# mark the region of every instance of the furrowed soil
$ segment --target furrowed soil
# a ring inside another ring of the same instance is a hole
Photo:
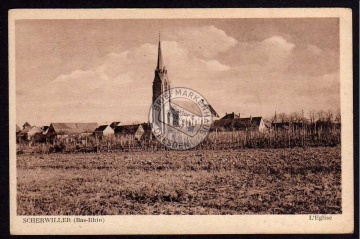
[[[341,147],[318,147],[316,148],[223,150],[193,151],[129,152],[90,154],[25,154],[17,156],[17,215],[109,215],[132,214],[185,214],[190,215],[233,214],[341,214]]]

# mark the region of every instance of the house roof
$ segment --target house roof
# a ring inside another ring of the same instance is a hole
[[[109,125],[102,125],[95,129],[96,132],[101,132],[105,130],[108,126]]]
[[[28,128],[25,128],[19,132],[19,134],[24,135],[28,133],[30,129],[30,127],[26,127]]]
[[[50,127],[52,127],[57,134],[60,135],[76,134],[85,133],[92,133],[98,126],[98,124],[96,123],[51,123]]]
[[[28,134],[42,133],[43,131],[41,128],[41,127],[34,126],[30,128],[28,132]]]
[[[115,129],[115,133],[120,134],[135,134],[136,132],[141,126],[144,131],[144,133],[151,133],[151,124],[149,123],[141,123],[143,124],[125,125],[117,126]]]
[[[226,114],[223,118],[222,116],[221,120],[230,119],[234,119],[239,118],[239,115],[237,115],[233,112],[234,113]]]
[[[112,122],[110,125],[111,128],[113,129],[121,123],[120,121],[116,122]]]
[[[31,127],[31,125],[27,122],[25,122],[23,126],[23,128],[27,127]]]
[[[244,119],[251,120],[251,124],[253,124],[257,126],[259,126],[261,122],[262,118],[263,117],[250,117],[248,118],[242,118]]]
[[[123,125],[115,127],[114,131],[116,132],[114,133],[121,134],[135,134],[135,133],[139,127],[140,125],[141,124],[137,124],[133,125]]]
[[[41,128],[44,132],[49,129],[49,126],[42,126]]]

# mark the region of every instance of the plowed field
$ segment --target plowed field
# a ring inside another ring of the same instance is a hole
[[[316,148],[224,150],[190,151],[135,152],[72,154],[25,154],[17,156],[17,214],[22,215],[109,215],[132,214],[199,214],[203,215],[216,214],[334,214],[341,213],[341,147],[318,147]]]

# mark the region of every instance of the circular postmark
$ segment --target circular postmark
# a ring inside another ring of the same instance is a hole
[[[151,125],[152,132],[156,139],[169,149],[180,150],[187,150],[195,147],[203,141],[209,133],[212,122],[212,113],[208,103],[204,97],[198,92],[188,88],[180,87],[178,88],[173,88],[160,94],[151,106],[149,113],[149,121]]]

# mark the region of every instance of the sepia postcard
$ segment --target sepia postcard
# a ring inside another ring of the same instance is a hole
[[[10,227],[12,235],[182,234],[285,234],[352,233],[354,229],[353,120],[352,11],[344,8],[300,8],[296,9],[171,9],[9,10],[10,180]]]

